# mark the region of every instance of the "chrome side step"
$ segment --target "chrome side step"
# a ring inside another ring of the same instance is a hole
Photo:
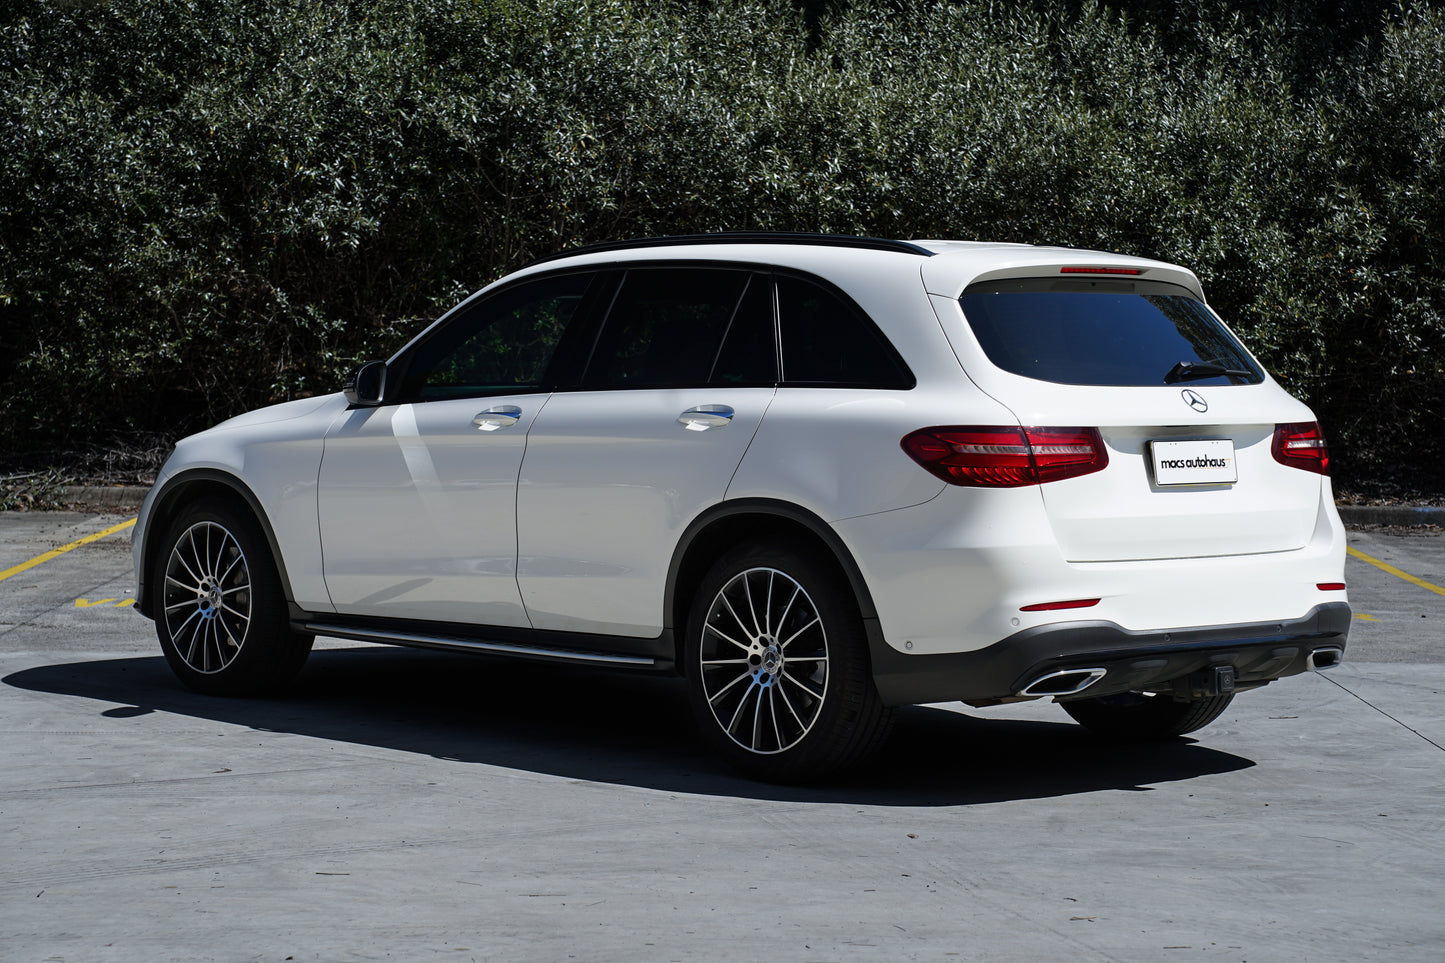
[[[526,644],[484,641],[445,636],[431,636],[409,633],[392,633],[351,627],[316,621],[306,621],[300,624],[306,632],[352,640],[413,647],[440,649],[451,651],[501,655],[589,664],[647,667],[656,666],[656,660],[650,657],[597,652],[573,649],[549,648]]]

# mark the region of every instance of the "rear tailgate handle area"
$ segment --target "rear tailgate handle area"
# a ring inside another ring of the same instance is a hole
[[[732,406],[709,404],[692,407],[680,414],[677,419],[677,423],[692,431],[703,431],[713,428],[723,428],[729,424],[735,413]]]

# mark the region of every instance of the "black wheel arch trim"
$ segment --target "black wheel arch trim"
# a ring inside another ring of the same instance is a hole
[[[858,607],[869,642],[870,652],[875,652],[882,641],[876,609],[865,579],[851,551],[839,535],[822,517],[796,504],[776,499],[750,497],[724,501],[709,508],[695,518],[679,539],[672,556],[665,585],[664,631],[680,642],[685,636],[686,612],[679,612],[679,590],[689,587],[682,584],[685,566],[691,561],[699,582],[714,559],[706,559],[706,565],[688,558],[700,536],[731,519],[772,518],[803,528],[824,546],[842,571]],[[682,664],[679,653],[678,666]]]
[[[151,608],[151,588],[148,577],[154,564],[154,552],[158,539],[162,538],[179,508],[184,489],[199,483],[219,484],[243,501],[257,521],[266,540],[279,576],[284,597],[288,605],[294,605],[294,595],[279,544],[269,518],[256,494],[236,475],[217,468],[194,468],[180,471],[165,482],[152,500],[141,552],[141,562],[137,575],[137,611],[150,618],[155,618]]]

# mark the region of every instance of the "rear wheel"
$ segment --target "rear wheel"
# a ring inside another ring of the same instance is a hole
[[[1090,699],[1072,700],[1060,703],[1066,712],[1079,723],[1102,736],[1122,741],[1146,741],[1167,739],[1195,731],[1214,721],[1231,704],[1233,693],[1187,701],[1176,701],[1171,695],[1127,692],[1119,694]]]
[[[207,694],[250,695],[274,691],[295,676],[308,656],[314,637],[292,631],[277,569],[259,527],[250,514],[228,501],[208,497],[185,507],[175,519],[156,558],[154,575],[157,597],[156,628],[163,652],[174,673],[190,688]]]
[[[817,779],[856,763],[880,747],[891,727],[891,711],[883,706],[872,680],[862,623],[847,584],[829,561],[789,543],[769,540],[747,543],[724,554],[703,580],[689,617],[684,660],[692,709],[705,738],[728,762],[752,777],[777,782],[801,782]]]

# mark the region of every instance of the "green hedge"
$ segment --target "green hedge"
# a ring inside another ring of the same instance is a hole
[[[335,388],[357,359],[385,355],[466,292],[533,257],[583,242],[629,236],[731,229],[799,229],[910,237],[980,238],[1103,248],[1184,262],[1199,273],[1214,304],[1282,380],[1321,414],[1345,483],[1445,488],[1445,13],[1434,3],[1336,5],[1143,0],[1111,8],[1091,3],[795,4],[785,1],[644,4],[613,0],[0,0],[0,449],[18,462],[26,453],[185,432],[251,406]]]

